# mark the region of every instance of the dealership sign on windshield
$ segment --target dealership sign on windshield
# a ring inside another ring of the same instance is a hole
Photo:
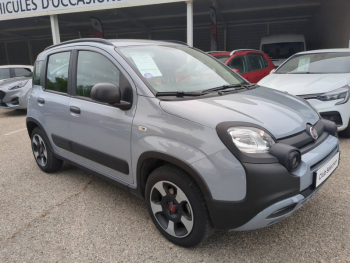
[[[7,19],[16,18],[21,16],[26,17],[31,16],[35,16],[40,14],[45,16],[45,13],[55,13],[56,9],[58,11],[68,10],[67,9],[74,11],[80,9],[85,10],[90,8],[88,7],[94,7],[110,5],[121,3],[125,3],[127,0],[0,0],[0,20]],[[56,12],[59,13],[64,13],[62,12]]]

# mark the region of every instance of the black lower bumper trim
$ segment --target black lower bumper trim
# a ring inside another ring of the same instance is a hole
[[[211,220],[215,229],[224,230],[237,228],[248,222],[260,212],[275,203],[296,195],[300,193],[300,178],[289,173],[284,166],[278,163],[266,164],[257,164],[243,163],[246,172],[247,184],[247,192],[246,197],[243,201],[231,202],[223,201],[207,200],[207,203],[210,214]]]

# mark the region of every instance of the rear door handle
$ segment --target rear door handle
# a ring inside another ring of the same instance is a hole
[[[46,101],[42,98],[38,98],[37,100],[40,104],[44,104],[45,102]]]
[[[70,107],[70,112],[74,113],[75,114],[80,114],[81,112],[80,108],[73,106]]]

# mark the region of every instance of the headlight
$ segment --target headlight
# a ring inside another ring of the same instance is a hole
[[[227,130],[237,148],[246,153],[264,153],[268,152],[270,148],[275,142],[269,134],[262,130],[257,128],[247,127],[233,127]]]
[[[22,81],[18,82],[13,86],[9,88],[9,90],[13,90],[18,89],[23,87],[27,84],[29,80],[24,80],[26,81]]]
[[[337,102],[336,105],[338,105],[346,103],[349,99],[349,95],[350,89],[348,85],[347,85],[343,87],[327,93],[321,95],[317,97],[318,100],[325,101],[337,100],[342,99],[342,101]]]

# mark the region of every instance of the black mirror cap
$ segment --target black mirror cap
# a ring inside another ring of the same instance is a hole
[[[329,133],[331,135],[335,137],[337,137],[337,127],[335,123],[333,122],[328,120],[322,119],[323,124],[324,122],[324,127],[325,131]]]
[[[289,145],[281,143],[277,143],[273,145],[272,145],[269,151],[269,153],[277,158],[280,163],[281,164],[290,172],[294,171],[298,168],[301,163],[301,154],[299,150],[299,149]]]
[[[117,85],[109,83],[98,83],[93,86],[90,97],[94,100],[97,101],[110,104],[116,104],[120,103],[121,99],[121,93],[119,88]]]

